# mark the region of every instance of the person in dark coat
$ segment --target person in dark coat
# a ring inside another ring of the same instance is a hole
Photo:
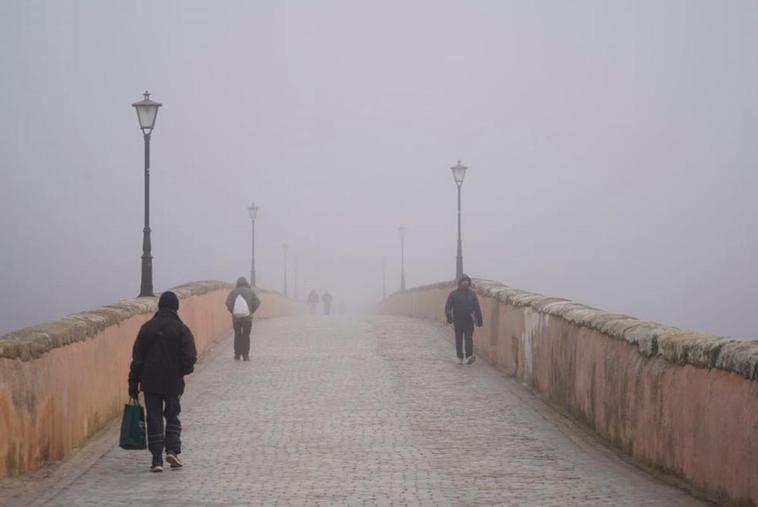
[[[250,343],[250,337],[253,319],[253,313],[257,310],[261,302],[245,277],[239,277],[237,281],[236,286],[229,294],[226,301],[226,307],[232,316],[232,320],[234,331],[234,359],[239,360],[241,355],[244,361],[249,361]]]
[[[321,300],[323,304],[324,314],[326,315],[330,315],[331,311],[331,306],[333,298],[331,294],[327,291],[322,295]]]
[[[185,387],[184,376],[193,372],[197,357],[197,353],[193,335],[188,327],[183,323],[178,315],[179,300],[175,293],[168,291],[160,295],[157,313],[141,327],[133,347],[132,358],[128,380],[130,398],[137,399],[139,391],[143,392],[147,416],[148,447],[152,454],[151,472],[163,472],[163,451],[166,450],[166,460],[172,468],[178,468],[184,465],[179,458],[181,451],[181,424],[178,416],[181,412],[180,399]]]
[[[477,295],[471,287],[471,278],[465,274],[458,280],[458,287],[449,294],[445,307],[445,313],[448,324],[454,324],[456,348],[459,364],[472,364],[475,359],[473,352],[473,343],[474,323],[478,328],[483,325],[482,315]],[[463,351],[463,343],[465,339],[465,359]]]
[[[307,300],[310,308],[311,315],[316,315],[317,307],[320,301],[320,298],[317,292],[314,289],[310,292]]]

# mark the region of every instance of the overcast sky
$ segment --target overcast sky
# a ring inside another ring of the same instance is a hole
[[[282,290],[282,242],[299,258],[299,293],[329,290],[356,310],[381,299],[383,257],[389,292],[399,288],[399,224],[407,225],[407,279],[409,287],[454,278],[456,239],[456,190],[449,169],[459,158],[470,168],[463,186],[464,264],[468,274],[626,314],[723,335],[758,337],[758,233],[758,2],[752,1],[267,1],[5,1],[0,2],[0,229],[0,333],[137,295],[139,291],[143,211],[143,142],[132,105],[147,88],[163,104],[152,139],[152,227],[156,291],[203,278],[229,280],[250,273],[250,222],[246,208],[252,199],[261,207],[256,225],[258,285]]]

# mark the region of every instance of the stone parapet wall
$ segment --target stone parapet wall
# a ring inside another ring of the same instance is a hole
[[[38,468],[47,462],[61,459],[120,413],[127,398],[127,378],[133,344],[139,329],[157,310],[157,298],[126,299],[118,303],[68,316],[58,320],[12,332],[0,337],[0,479]],[[232,286],[223,282],[208,281],[188,284],[172,289],[180,298],[180,317],[192,329],[199,354],[231,328],[231,320],[225,306],[225,299]],[[268,318],[294,314],[301,311],[300,305],[278,293],[257,288],[262,304],[255,318]]]
[[[484,327],[475,331],[475,351],[496,367],[528,385],[550,403],[595,431],[614,447],[644,465],[685,480],[691,487],[719,502],[740,505],[758,505],[758,342],[721,338],[607,312],[559,298],[546,297],[487,280],[475,280],[484,316]],[[444,322],[444,302],[454,283],[447,282],[407,290],[392,295],[381,304],[382,313],[410,316]]]

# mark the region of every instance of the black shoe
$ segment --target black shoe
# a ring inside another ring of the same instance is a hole
[[[244,357],[243,355],[243,359],[244,361],[248,361],[250,360],[249,356],[245,355]]]
[[[240,359],[240,355],[236,354],[235,353],[234,360],[238,360]]]

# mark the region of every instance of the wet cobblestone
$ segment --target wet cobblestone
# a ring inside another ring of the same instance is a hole
[[[150,474],[148,453],[114,448],[58,494],[38,501],[46,505],[388,505],[603,505],[700,505],[696,499],[643,473],[587,439],[581,431],[556,423],[552,413],[525,389],[480,360],[471,366],[458,366],[447,328],[419,320],[393,317],[340,318],[300,317],[255,322],[251,362],[234,361],[228,337],[207,356],[188,384],[182,412],[185,469]]]

